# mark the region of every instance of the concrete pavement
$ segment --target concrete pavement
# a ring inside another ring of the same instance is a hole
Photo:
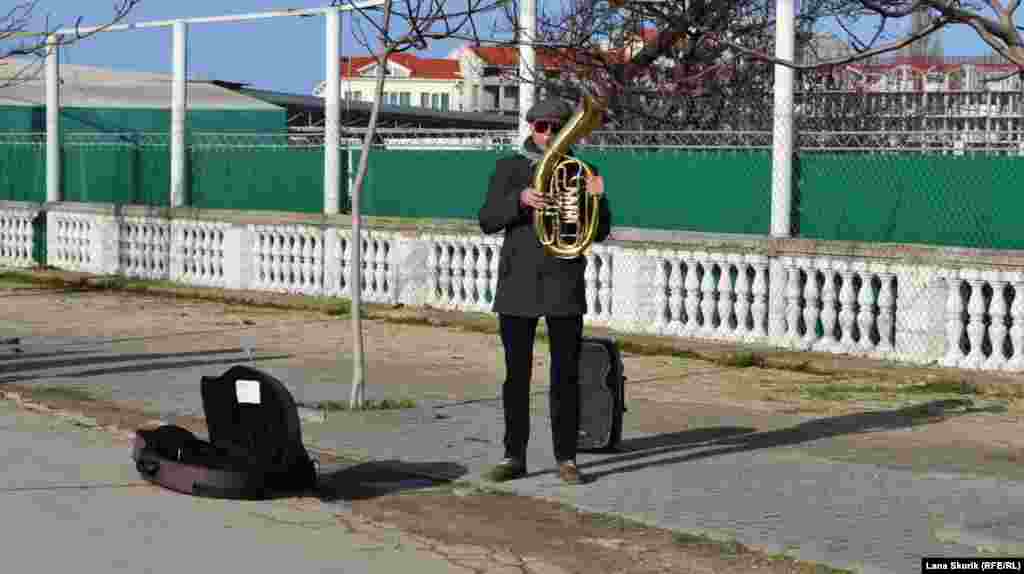
[[[823,417],[793,416],[768,428],[733,415],[707,416],[699,404],[684,413],[672,432],[654,433],[637,431],[637,422],[649,413],[643,403],[633,403],[627,417],[625,453],[580,455],[580,464],[598,480],[582,487],[563,487],[554,476],[545,395],[538,388],[529,457],[532,475],[504,486],[517,493],[557,500],[588,510],[614,513],[666,528],[704,532],[763,549],[868,573],[917,571],[924,555],[971,556],[984,552],[1024,555],[1024,478],[1018,465],[1008,464],[996,473],[927,459],[896,464],[879,457],[868,463],[855,456],[839,461],[847,436],[879,430],[905,429],[909,432],[928,432],[908,410]],[[248,361],[282,378],[300,400],[347,397],[348,368],[325,369],[281,342],[258,345],[254,357],[212,336],[201,337],[186,350],[150,340],[144,348],[85,337],[76,348],[37,329],[27,333],[25,325],[10,321],[0,325],[0,336],[22,336],[21,353],[0,353],[0,378],[17,384],[79,386],[100,397],[143,404],[169,421],[177,414],[202,415],[198,387],[201,374],[220,374],[232,364]],[[475,368],[445,370],[435,378],[422,362],[425,354],[445,355],[451,331],[436,328],[422,349],[405,349],[370,368],[375,378],[389,383],[369,386],[369,398],[394,398],[395,383],[410,384],[420,378],[476,390],[455,401],[424,393],[417,408],[394,412],[334,413],[325,421],[304,424],[306,441],[321,448],[419,464],[419,470],[446,478],[478,480],[482,471],[501,457],[501,405],[494,399],[500,366],[487,373]],[[190,502],[167,512],[194,514],[211,502]],[[122,456],[116,465],[134,479]],[[160,528],[171,528],[167,521],[150,521]]]
[[[458,568],[401,533],[379,527],[353,531],[335,509],[311,499],[246,502],[215,500],[179,495],[141,482],[130,460],[130,445],[101,430],[79,428],[68,420],[20,410],[7,401],[0,401],[0,433],[5,448],[0,451],[0,489],[4,526],[0,546],[5,571],[29,574],[63,572],[120,572],[145,573],[216,572],[370,573],[411,571],[446,574]]]

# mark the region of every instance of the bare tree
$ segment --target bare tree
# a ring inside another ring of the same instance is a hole
[[[411,50],[424,50],[435,40],[462,39],[477,43],[485,41],[487,34],[495,29],[485,18],[504,4],[507,0],[386,0],[382,7],[374,9],[356,7],[359,17],[354,28],[354,34],[358,42],[369,51],[376,63],[376,81],[372,108],[362,146],[358,167],[351,194],[352,244],[349,282],[351,295],[351,309],[353,342],[353,375],[350,402],[353,409],[363,408],[365,399],[365,355],[361,322],[361,229],[360,200],[368,167],[368,159],[376,139],[376,131],[388,68],[388,62],[392,55]]]
[[[4,74],[4,80],[8,85],[27,76],[31,69],[40,62],[52,46],[58,47],[75,43],[102,32],[125,18],[143,0],[115,0],[112,9],[112,14],[104,17],[105,24],[98,26],[90,26],[88,31],[81,31],[83,17],[78,15],[73,22],[59,21],[48,14],[40,15],[40,0],[30,0],[16,3],[0,16],[0,61],[21,57],[27,58],[20,69],[9,75]],[[67,28],[73,32],[57,36],[53,33]]]
[[[521,80],[535,82],[547,92],[577,99],[584,91],[605,99],[608,109],[608,126],[621,129],[738,130],[763,129],[771,107],[772,65],[764,60],[737,57],[738,50],[722,42],[706,41],[723,38],[752,52],[771,54],[774,50],[774,2],[770,0],[694,0],[675,2],[569,0],[538,16],[538,59],[547,62],[547,69],[534,70]],[[824,18],[852,14],[858,9],[857,0],[806,0],[797,14],[797,40],[808,54],[815,25]],[[509,9],[506,16],[508,28],[517,29],[517,10]]]
[[[797,56],[792,62],[775,59],[775,0],[698,0],[676,1],[624,0],[568,0],[538,18],[538,54],[548,51],[547,68],[534,70],[520,81],[531,81],[551,93],[575,99],[584,91],[604,97],[608,105],[608,124],[617,129],[688,130],[770,130],[774,65],[780,64],[798,70],[798,102],[838,88],[835,82],[846,66],[927,42],[932,35],[951,25],[969,25],[998,53],[1017,65],[1024,64],[1024,44],[1013,18],[1021,0],[921,0],[805,0],[796,15]],[[887,112],[847,98],[842,105],[816,106],[825,115],[813,118],[815,125],[841,129],[876,125]],[[905,23],[924,14],[926,24],[906,33]],[[517,29],[516,8],[508,9],[506,27]],[[830,37],[819,30],[824,22],[834,23],[835,33]],[[830,43],[844,49],[820,52],[820,46]],[[869,27],[869,34],[854,33],[857,27]]]

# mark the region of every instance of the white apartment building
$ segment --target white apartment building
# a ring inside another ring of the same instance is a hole
[[[421,58],[413,54],[392,54],[387,61],[386,77],[383,96],[383,103],[399,106],[412,106],[444,111],[464,111],[462,96],[464,83],[458,61],[442,58]],[[376,87],[377,61],[371,56],[341,58],[341,92],[343,100],[373,102]],[[312,91],[315,96],[323,97],[326,83],[322,82]]]
[[[384,103],[392,105],[422,107],[436,110],[517,114],[519,93],[518,47],[476,47],[466,44],[445,58],[422,58],[410,53],[394,54],[388,59],[384,92]],[[369,56],[342,58],[341,91],[343,100],[372,102],[374,94],[377,70],[376,60]],[[544,73],[554,73],[553,58],[539,51],[536,60]],[[323,97],[326,82],[321,82],[313,91],[314,96]]]

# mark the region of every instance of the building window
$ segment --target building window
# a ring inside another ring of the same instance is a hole
[[[450,107],[450,95],[446,93],[441,94],[441,105],[440,109],[443,111],[449,111]]]
[[[427,108],[430,106],[430,93],[421,93],[420,100],[420,107]]]
[[[399,98],[400,94],[396,92],[391,92],[390,95],[390,99],[389,103],[392,105],[398,105],[399,103]]]
[[[436,110],[440,108],[440,94],[432,94],[431,97],[431,108]]]
[[[399,101],[400,105],[405,106],[411,106],[411,92],[401,92]]]

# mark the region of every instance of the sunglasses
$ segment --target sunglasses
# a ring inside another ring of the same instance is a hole
[[[556,122],[544,120],[540,120],[533,123],[533,127],[534,131],[541,134],[545,134],[551,132],[557,132],[561,129],[562,125]]]

